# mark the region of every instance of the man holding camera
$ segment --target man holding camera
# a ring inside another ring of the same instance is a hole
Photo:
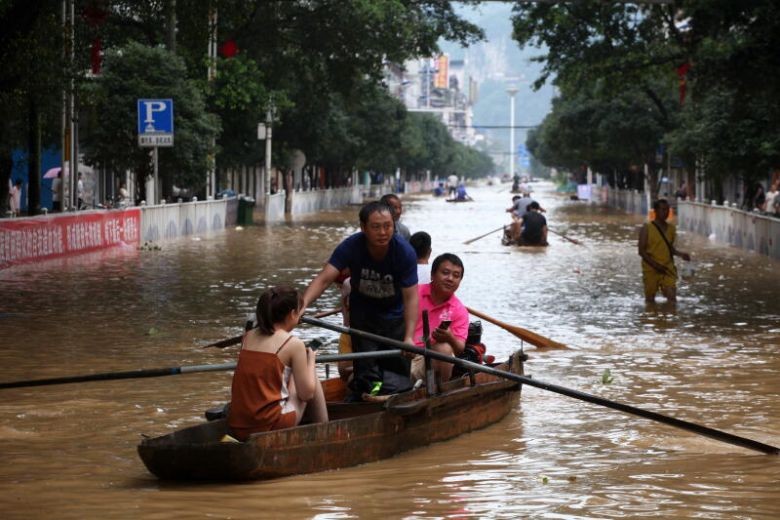
[[[464,351],[469,325],[469,316],[466,308],[455,295],[464,274],[464,267],[460,257],[450,253],[443,253],[433,261],[431,271],[431,283],[418,285],[419,304],[417,322],[414,334],[414,341],[417,346],[424,346],[422,311],[428,311],[430,337],[430,347],[437,352],[451,356],[458,356]],[[451,379],[453,365],[450,363],[432,360],[433,370],[442,382]],[[412,363],[412,380],[424,379],[424,360],[422,356],[416,356]]]

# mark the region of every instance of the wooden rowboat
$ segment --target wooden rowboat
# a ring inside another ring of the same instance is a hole
[[[512,246],[526,248],[544,248],[549,246],[549,244],[518,244],[512,240],[509,226],[504,226],[504,231],[503,235],[501,239],[501,244],[505,246]]]
[[[252,435],[246,442],[220,442],[226,431],[225,418],[186,428],[160,437],[144,439],[138,447],[139,455],[150,472],[162,479],[185,480],[235,480],[268,479],[335,469],[384,459],[413,448],[449,439],[494,423],[502,419],[517,405],[522,390],[519,383],[485,373],[474,373],[472,379],[467,376],[442,384],[438,395],[431,396],[422,388],[396,395],[381,403],[369,402],[345,403],[346,387],[340,379],[330,379],[323,382],[331,422],[324,424],[311,424]],[[517,352],[497,368],[518,374],[523,374],[523,353]]]

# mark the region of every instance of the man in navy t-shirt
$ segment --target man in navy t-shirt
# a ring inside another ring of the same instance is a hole
[[[362,330],[415,345],[413,339],[418,309],[416,254],[407,241],[394,232],[393,213],[388,206],[379,202],[371,202],[360,210],[361,231],[349,237],[336,247],[328,262],[306,290],[303,297],[304,308],[318,298],[328,286],[336,280],[342,270],[350,269],[350,326]],[[405,357],[394,358],[354,360],[354,376],[352,387],[357,394],[393,394],[410,388],[409,372],[410,362]],[[389,349],[385,345],[353,336],[352,343],[354,352],[365,352]]]
[[[548,245],[547,240],[547,234],[548,232],[546,218],[540,212],[540,206],[535,200],[528,205],[528,210],[523,217],[522,222],[521,244],[526,245],[539,245],[544,246]]]

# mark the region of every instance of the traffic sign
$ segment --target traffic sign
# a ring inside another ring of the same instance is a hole
[[[522,167],[527,169],[530,168],[531,156],[525,145],[525,144],[518,144],[517,151],[518,161]]]
[[[139,146],[146,147],[172,147],[174,143],[173,99],[138,99],[137,103],[138,115],[138,140]]]

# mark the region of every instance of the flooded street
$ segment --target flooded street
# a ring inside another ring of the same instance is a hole
[[[0,391],[0,504],[4,518],[56,517],[61,518],[548,518],[777,518],[780,514],[780,460],[532,387],[524,387],[520,406],[501,422],[486,429],[381,462],[318,474],[244,484],[175,484],[159,481],[146,470],[135,451],[142,434],[154,436],[201,421],[204,410],[229,399],[230,371],[156,378],[85,383]],[[551,233],[549,249],[504,248],[498,232],[466,246],[463,242],[508,223],[509,184],[470,189],[474,203],[452,204],[426,196],[406,197],[403,220],[412,231],[426,230],[433,237],[433,256],[450,251],[462,257],[466,270],[458,295],[466,305],[512,325],[518,325],[568,345],[571,349],[538,352],[528,344],[526,372],[536,378],[778,446],[780,435],[780,264],[765,257],[709,242],[706,238],[680,232],[676,246],[693,254],[696,274],[680,284],[678,307],[644,305],[636,240],[641,217],[565,199],[548,185],[536,185],[536,198],[546,208],[549,228],[583,242],[578,246]],[[263,287],[283,283],[305,288],[341,239],[358,229],[357,206],[277,225],[228,231],[218,236],[162,244],[161,251],[123,250],[0,270],[0,381],[234,361],[238,348],[204,349],[203,345],[238,334]],[[517,338],[485,322],[483,341],[499,360],[521,346]],[[298,330],[302,337],[324,339],[324,352],[336,353],[334,333],[307,327]],[[336,308],[339,294],[332,289],[313,306],[320,311]]]

